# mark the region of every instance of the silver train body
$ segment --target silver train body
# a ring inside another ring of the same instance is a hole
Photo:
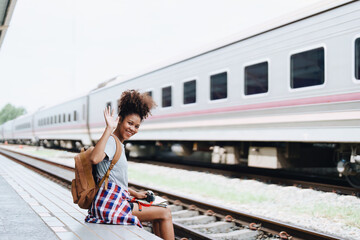
[[[241,143],[248,142],[246,152],[247,158],[261,157],[260,151],[272,150],[259,148],[252,142],[273,143],[311,143],[336,144],[336,152],[351,152],[345,162],[351,164],[352,174],[358,171],[356,160],[359,153],[356,149],[360,141],[360,1],[330,1],[325,4],[301,13],[279,23],[238,36],[236,40],[221,44],[211,49],[151,71],[102,87],[76,99],[23,116],[0,126],[0,136],[3,141],[41,141],[47,144],[56,144],[64,147],[72,145],[90,145],[99,139],[105,126],[102,111],[109,104],[115,109],[121,92],[127,89],[138,89],[144,92],[149,92],[158,104],[151,117],[142,124],[139,133],[132,138],[133,147],[138,142],[146,146],[162,143],[179,143],[184,152],[190,152],[205,142],[214,151],[217,145],[224,147],[226,152],[235,154],[235,163],[241,161],[245,152],[238,154],[233,153],[241,150]]]

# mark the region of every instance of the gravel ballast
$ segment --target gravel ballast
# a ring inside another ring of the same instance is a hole
[[[281,186],[273,184],[268,184],[253,180],[245,180],[236,178],[232,178],[201,172],[184,170],[141,163],[129,162],[129,181],[134,181],[152,187],[160,188],[167,192],[180,193],[189,197],[241,211],[300,226],[336,236],[340,239],[360,239],[360,199],[354,196],[339,195],[334,193],[329,193],[307,189],[302,189],[291,186]]]

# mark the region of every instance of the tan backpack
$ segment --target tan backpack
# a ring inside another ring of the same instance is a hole
[[[121,148],[120,143],[117,137],[112,134],[116,142],[116,152],[112,161],[106,173],[97,186],[93,174],[93,167],[90,161],[90,156],[94,148],[95,147],[91,147],[85,151],[83,148],[81,152],[74,157],[75,161],[75,179],[72,180],[71,191],[73,198],[73,202],[78,204],[79,207],[85,209],[89,209],[101,185],[105,180],[105,189],[107,189],[108,181],[109,176],[110,172],[119,159],[121,155]]]

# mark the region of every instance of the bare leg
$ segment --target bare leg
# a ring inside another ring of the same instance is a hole
[[[132,211],[133,215],[134,215],[138,217],[140,221],[151,221],[155,222],[154,221],[159,223],[154,225],[159,225],[160,235],[160,237],[164,239],[165,240],[174,240],[174,232],[171,214],[170,209],[156,206],[144,207],[143,206],[142,211],[139,211],[138,205],[134,203],[134,208]],[[155,231],[154,232],[156,235]]]
[[[152,225],[153,231],[155,235],[160,237],[161,235],[160,228],[160,224],[158,220],[154,220],[152,223]]]

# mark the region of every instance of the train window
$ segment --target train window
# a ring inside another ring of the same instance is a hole
[[[57,121],[57,116],[55,114],[54,118],[54,122],[56,125]]]
[[[145,93],[151,97],[152,97],[152,91],[149,91]]]
[[[215,100],[220,99],[227,98],[227,72],[223,72],[223,73],[216,74],[211,76],[210,79],[210,98],[211,100]]]
[[[59,114],[58,117],[58,122],[61,123],[61,114]]]
[[[359,80],[360,80],[360,38],[358,38],[357,40],[356,38],[355,45],[355,78]]]
[[[50,121],[49,117],[47,117],[46,124],[47,125],[49,125]]]
[[[245,95],[259,94],[268,92],[268,62],[264,62],[256,64],[245,67],[245,85],[244,89]]]
[[[112,109],[112,105],[111,102],[107,102],[106,104],[106,108],[109,108],[110,106],[110,111]]]
[[[66,120],[66,116],[67,115],[63,114],[63,121],[65,124]]]
[[[68,117],[68,122],[71,122],[71,114],[69,112]]]
[[[162,107],[170,107],[172,104],[172,95],[171,86],[166,87],[162,88]]]
[[[299,88],[320,85],[324,83],[324,47],[315,49],[295,54],[291,56],[291,88]]]
[[[196,80],[192,80],[190,81],[184,82],[183,91],[183,103],[186,104],[195,103],[196,101]]]
[[[26,129],[31,127],[30,123],[23,123],[15,126],[15,130],[19,130]]]
[[[52,117],[51,115],[50,120],[51,118],[50,123],[53,124],[53,116]]]
[[[74,111],[73,115],[75,115],[73,117],[74,121],[77,121],[77,111]]]

